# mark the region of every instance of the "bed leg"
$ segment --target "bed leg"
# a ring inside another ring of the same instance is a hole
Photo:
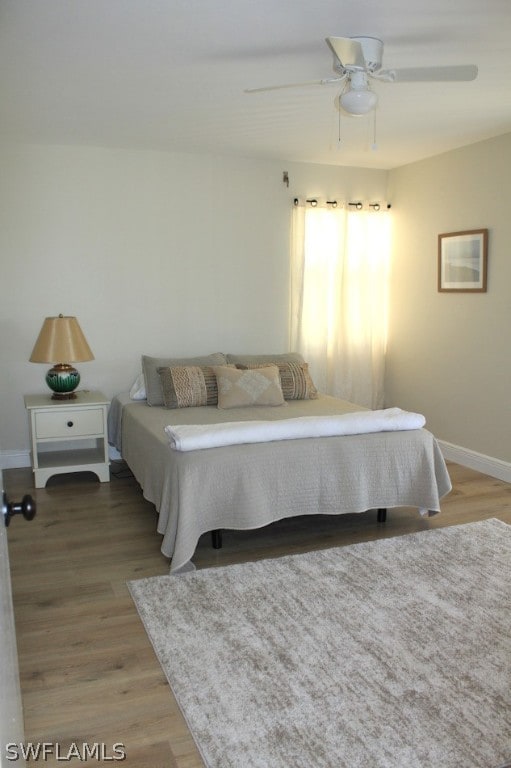
[[[382,523],[386,522],[387,515],[387,511],[386,508],[379,508],[377,511],[377,522],[381,522]]]
[[[222,531],[220,530],[215,530],[211,532],[212,538],[212,547],[215,549],[220,549],[222,546]]]

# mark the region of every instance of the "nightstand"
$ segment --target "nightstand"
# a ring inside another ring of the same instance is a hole
[[[82,471],[94,472],[102,483],[110,481],[107,428],[107,409],[109,402],[99,391],[79,391],[76,398],[71,400],[52,400],[51,395],[27,395],[24,399],[29,418],[33,473],[36,488],[43,488],[50,477],[57,474]]]

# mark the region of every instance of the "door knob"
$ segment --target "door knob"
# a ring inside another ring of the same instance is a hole
[[[17,514],[22,514],[24,518],[28,521],[32,520],[35,516],[36,512],[36,504],[29,494],[24,495],[22,501],[18,503],[13,502],[9,502],[7,496],[4,491],[3,496],[3,501],[2,510],[4,514],[4,519],[6,528],[9,525],[11,517]]]

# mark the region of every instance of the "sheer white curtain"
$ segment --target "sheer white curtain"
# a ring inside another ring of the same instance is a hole
[[[383,408],[383,394],[387,322],[390,245],[390,215],[384,211],[353,211],[337,208],[295,206],[293,210],[291,270],[291,348],[302,353],[310,365],[311,373],[319,390],[374,408]]]

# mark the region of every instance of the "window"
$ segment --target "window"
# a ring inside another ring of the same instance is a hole
[[[317,386],[324,392],[374,408],[383,407],[384,368],[387,330],[390,247],[390,214],[386,211],[353,211],[337,208],[294,206],[293,211],[291,282],[291,348],[301,352],[310,364]]]

